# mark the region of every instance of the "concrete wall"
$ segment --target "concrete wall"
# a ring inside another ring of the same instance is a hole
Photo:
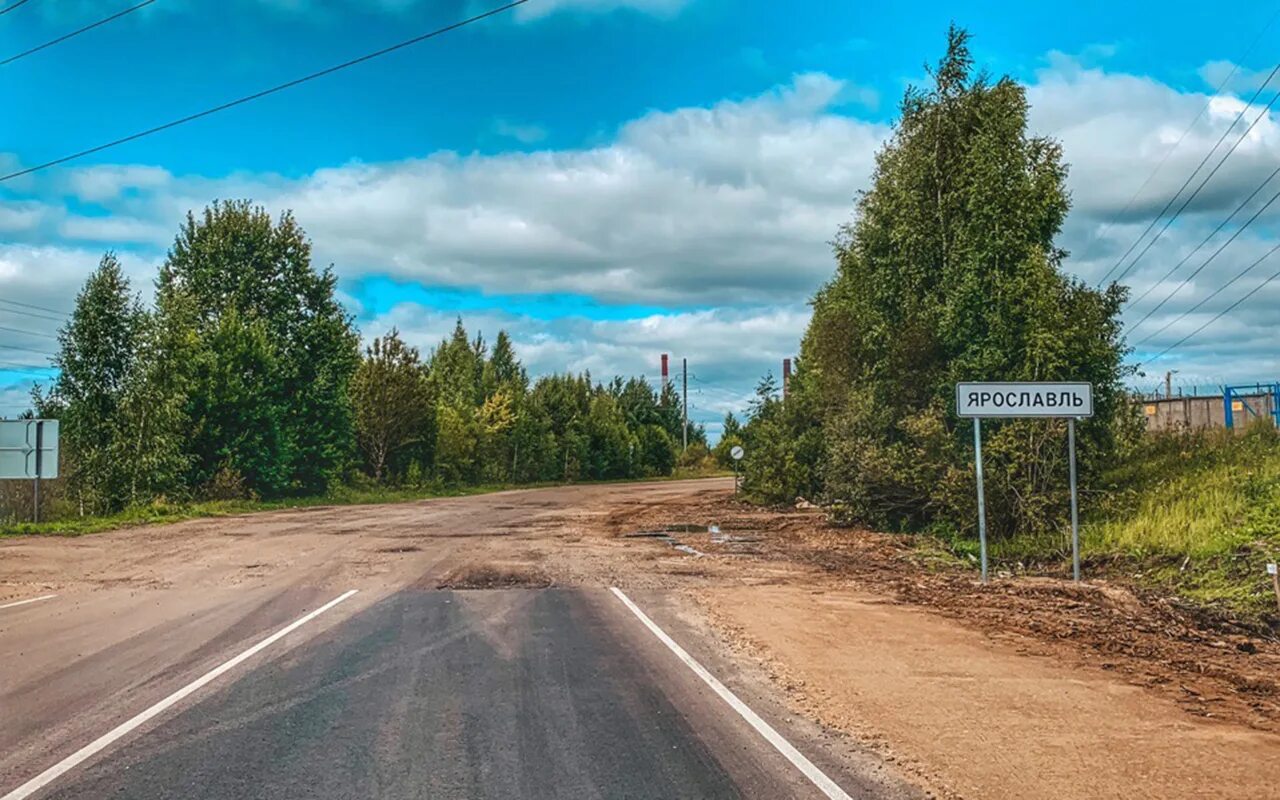
[[[1178,397],[1163,399],[1147,399],[1138,401],[1146,419],[1148,431],[1163,431],[1183,429],[1225,428],[1225,419],[1222,395],[1206,397]],[[1258,416],[1273,420],[1273,395],[1267,394],[1233,395],[1234,428],[1240,431]]]

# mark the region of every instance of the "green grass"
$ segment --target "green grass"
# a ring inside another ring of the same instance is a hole
[[[1267,422],[1262,422],[1240,435],[1221,431],[1150,437],[1102,482],[1108,488],[1082,497],[1082,555],[1088,575],[1121,575],[1230,612],[1252,616],[1275,613],[1275,598],[1264,565],[1280,557],[1280,434]],[[1059,534],[1017,537],[992,544],[992,555],[998,563],[1046,568],[1064,573],[1069,569],[1070,549],[1067,531]]]

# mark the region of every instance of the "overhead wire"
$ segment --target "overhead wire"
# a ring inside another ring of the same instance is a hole
[[[1181,346],[1215,322],[1238,307],[1262,289],[1280,277],[1280,269],[1256,287],[1218,313],[1199,327],[1145,362],[1149,363],[1158,359]]]
[[[7,6],[0,9],[0,15],[6,14],[26,4],[29,0],[17,0],[17,1]]]
[[[157,0],[144,0],[144,1],[104,18],[27,50],[14,55],[0,61],[0,66],[3,66],[58,44],[93,29],[104,25],[154,3]]]
[[[1280,91],[1277,91],[1246,129],[1193,191],[1185,199],[1175,212],[1167,218],[1164,225],[1147,243],[1134,259],[1115,278],[1116,283],[1129,274],[1142,258],[1170,227],[1217,173],[1256,126],[1270,111],[1272,107],[1280,98]],[[1277,64],[1251,100],[1245,106],[1230,127],[1223,134],[1230,132],[1246,110],[1253,106],[1253,101],[1280,71],[1280,64]],[[1183,188],[1193,179],[1201,167],[1197,167]],[[1148,228],[1148,232],[1161,217],[1157,216]],[[1170,205],[1176,200],[1182,189],[1170,199]],[[1209,155],[1216,151],[1217,144]]]
[[[1198,267],[1193,271],[1166,296],[1143,316],[1130,330],[1136,329],[1149,319],[1204,269],[1272,205],[1280,198],[1280,192],[1276,192],[1254,215],[1239,228],[1212,254]]]
[[[1280,243],[1278,243],[1267,252],[1221,286],[1157,330],[1151,333],[1132,346],[1138,347],[1154,338],[1175,324],[1193,313],[1233,284],[1244,277],[1278,251],[1280,251]]]
[[[1240,69],[1239,63],[1233,63],[1228,75],[1218,84],[1213,93],[1174,143],[1165,153],[1159,162],[1126,203],[1122,210],[1116,216],[1121,219],[1127,214],[1139,197],[1182,144],[1186,138],[1212,106],[1214,101],[1224,90]],[[1271,28],[1280,16],[1280,5],[1261,29],[1250,45],[1238,58],[1242,63],[1256,48],[1266,32]],[[1094,240],[1099,239],[1116,224],[1114,219],[1109,221],[1093,236]]]
[[[65,163],[161,132],[297,86],[380,57],[516,8],[530,0],[514,0],[506,4],[434,30],[332,66],[210,108],[92,147],[58,158],[0,176],[0,183],[5,181]]]
[[[0,298],[0,304],[4,304],[46,312],[64,317],[69,316],[69,312],[54,309],[44,306]]]
[[[65,317],[57,317],[36,312],[28,311],[16,308],[12,308],[0,307],[0,313],[6,313],[19,315],[37,319],[47,320],[61,323],[65,321]]]
[[[0,326],[0,331],[51,339],[57,340],[58,336],[51,334],[39,332],[27,331],[20,329]]]
[[[1251,192],[1249,196],[1236,207],[1227,218],[1222,221],[1215,229],[1190,251],[1157,281],[1153,282],[1142,295],[1127,302],[1127,306],[1131,307],[1140,303],[1154,291],[1156,287],[1169,278],[1207,244],[1243,209],[1259,194],[1264,187],[1280,173],[1280,167],[1277,167],[1268,177]]]

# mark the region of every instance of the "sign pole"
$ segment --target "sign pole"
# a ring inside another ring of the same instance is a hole
[[[1068,418],[1069,457],[1072,540],[1073,568],[1073,579],[1078,583],[1081,579],[1078,514],[1077,477],[1075,431],[1075,418]]]
[[[40,486],[42,471],[43,429],[43,421],[35,421],[36,431],[35,474],[33,485],[33,521],[38,524],[40,520]]]
[[[974,418],[974,433],[979,526],[981,565],[981,579],[984,584],[988,579],[988,562],[983,473],[983,464],[981,444],[981,433],[980,418]]]

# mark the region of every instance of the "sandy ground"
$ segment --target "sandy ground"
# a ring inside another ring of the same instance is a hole
[[[1280,644],[1104,583],[1078,587],[1055,581],[1003,581],[982,588],[967,574],[923,561],[898,538],[830,529],[815,512],[770,512],[735,503],[724,480],[534,490],[388,506],[315,508],[119,531],[71,539],[30,537],[0,542],[0,603],[56,591],[59,605],[30,627],[37,603],[0,617],[0,638],[8,659],[0,678],[0,695],[11,723],[0,727],[0,774],[36,749],[76,744],[36,735],[73,711],[90,722],[120,713],[107,699],[136,684],[158,693],[230,646],[354,584],[363,590],[342,614],[353,614],[407,587],[624,587],[673,604],[705,638],[707,657],[738,665],[741,682],[842,734],[852,750],[869,749],[939,796],[976,798],[1093,797],[1231,798],[1280,796],[1270,764],[1280,763]],[[164,661],[122,645],[155,629],[166,632]],[[636,535],[716,523],[722,536],[692,529],[662,537]],[[101,678],[87,683],[67,662],[90,663]]]

